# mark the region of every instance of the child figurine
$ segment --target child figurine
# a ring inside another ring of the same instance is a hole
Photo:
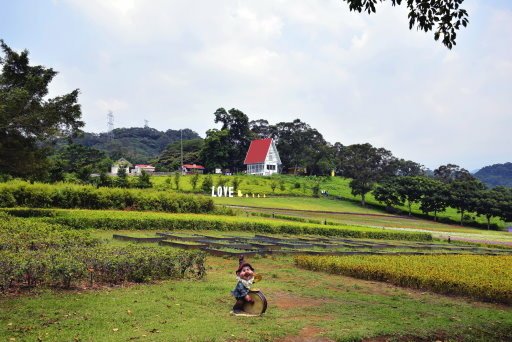
[[[237,284],[235,288],[232,292],[237,301],[233,307],[233,313],[237,314],[243,311],[244,304],[247,302],[252,303],[254,302],[249,293],[250,288],[254,281],[254,269],[249,263],[244,261],[244,257],[242,255],[239,259],[239,266],[236,272],[237,280]]]

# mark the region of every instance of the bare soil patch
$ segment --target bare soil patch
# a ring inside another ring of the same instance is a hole
[[[324,331],[317,327],[311,326],[307,326],[302,328],[298,336],[287,336],[281,339],[275,340],[278,342],[332,342],[333,340],[319,335]]]
[[[278,308],[283,309],[289,309],[310,307],[319,306],[330,301],[325,299],[321,299],[305,297],[295,295],[291,293],[283,292],[276,292],[270,293],[268,295],[269,304],[270,303]]]

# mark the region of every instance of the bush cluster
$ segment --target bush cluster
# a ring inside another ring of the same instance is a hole
[[[87,283],[91,286],[95,283],[117,284],[128,281],[133,282],[144,282],[154,280],[192,276],[200,278],[205,275],[205,253],[197,251],[186,251],[155,247],[148,247],[133,245],[119,247],[104,244],[101,240],[90,236],[87,232],[72,230],[59,225],[11,217],[4,213],[0,213],[0,293],[23,287],[56,287],[69,288],[74,285]]]
[[[185,213],[204,213],[211,212],[216,208],[211,198],[205,197],[146,190],[111,188],[96,188],[92,186],[65,184],[32,184],[22,181],[12,181],[0,184],[0,206],[5,208],[18,206],[36,208],[70,208],[93,209],[121,209],[146,210]]]

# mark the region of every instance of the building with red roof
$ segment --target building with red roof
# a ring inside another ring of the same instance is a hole
[[[204,166],[193,164],[184,164],[182,167],[182,171],[187,174],[199,173],[201,174],[204,172],[205,168]]]
[[[265,139],[253,140],[250,145],[243,165],[247,165],[247,174],[270,176],[275,173],[279,173],[281,162],[275,143],[272,138],[267,138]]]

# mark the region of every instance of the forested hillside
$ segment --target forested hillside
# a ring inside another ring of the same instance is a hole
[[[503,164],[496,164],[489,166],[484,167],[473,175],[483,182],[490,187],[503,186],[512,187],[512,162],[508,162]]]
[[[147,163],[151,160],[159,156],[166,148],[170,144],[180,140],[180,130],[174,130],[170,129],[164,132],[148,127],[134,127],[130,128],[119,128],[112,130],[113,136],[111,139],[107,133],[85,133],[80,137],[74,139],[73,142],[77,144],[93,148],[107,153],[111,159],[115,160],[122,157],[133,163]],[[183,140],[188,140],[200,138],[197,133],[189,129],[183,129]]]

